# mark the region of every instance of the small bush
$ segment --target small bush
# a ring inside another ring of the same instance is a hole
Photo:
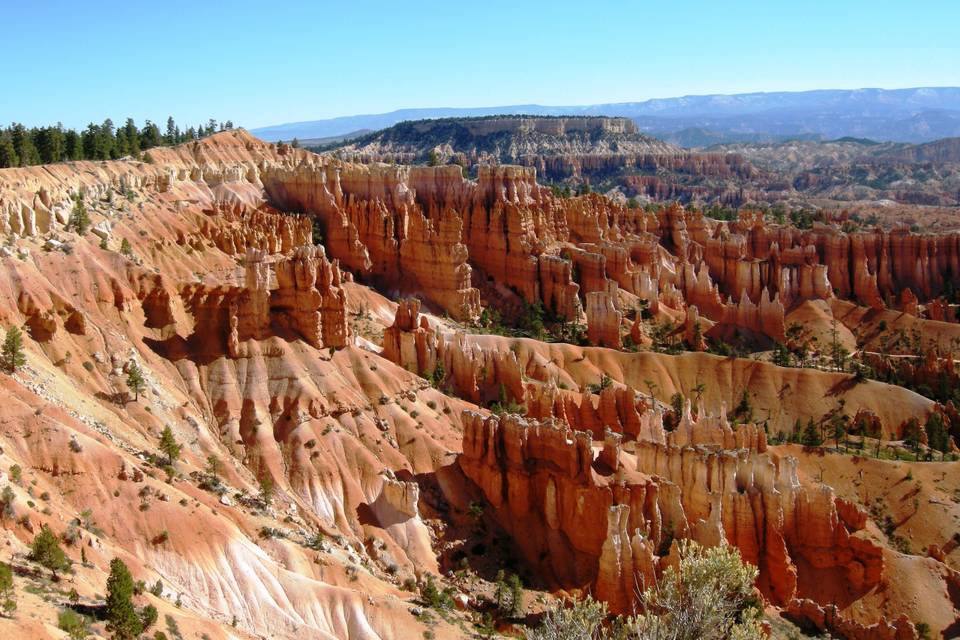
[[[69,608],[59,612],[57,625],[59,629],[63,630],[73,640],[81,640],[89,635],[88,623],[88,619],[84,616]]]
[[[437,584],[432,574],[427,574],[427,578],[420,587],[420,597],[424,604],[429,607],[435,609],[451,609],[453,606],[453,589],[448,587],[441,589]]]

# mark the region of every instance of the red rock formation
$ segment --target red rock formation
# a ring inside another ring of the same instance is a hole
[[[437,350],[434,335],[425,316],[419,316],[420,301],[416,299],[404,299],[399,302],[394,323],[384,331],[383,352],[384,357],[415,373],[431,374],[435,370],[437,359]]]
[[[919,640],[920,636],[913,624],[906,616],[902,615],[891,621],[885,619],[870,625],[866,625],[842,616],[834,604],[821,605],[806,598],[790,601],[787,616],[805,625],[811,625],[820,631],[832,634],[851,640]]]
[[[660,557],[672,538],[690,537],[710,546],[725,540],[739,548],[744,558],[760,568],[759,587],[774,603],[787,604],[798,595],[798,572],[811,565],[845,583],[854,593],[864,593],[879,582],[884,568],[880,548],[847,530],[863,522],[847,515],[842,522],[838,514],[850,511],[850,504],[839,505],[828,487],[804,489],[796,478],[796,460],[764,455],[765,439],[755,426],[734,433],[721,417],[695,422],[687,414],[681,430],[665,444],[662,429],[650,439],[637,440],[634,447],[635,473],[621,454],[621,436],[605,431],[603,448],[596,461],[589,433],[570,430],[566,423],[529,421],[516,416],[488,417],[467,413],[464,417],[464,451],[459,460],[462,470],[480,487],[533,566],[563,587],[589,587],[618,611],[630,611],[637,585],[649,584],[661,563]],[[706,446],[744,448],[708,450]]]
[[[622,315],[616,308],[614,294],[603,291],[595,291],[586,294],[587,337],[591,344],[621,349],[622,343],[620,331]]]

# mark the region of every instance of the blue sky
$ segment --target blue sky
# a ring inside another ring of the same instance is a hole
[[[0,0],[2,80],[0,122],[18,121],[31,125],[57,122],[78,127],[108,117],[165,120],[168,115],[192,125],[213,117],[248,127],[413,107],[484,106],[530,103],[561,105],[632,101],[691,94],[836,88],[936,86],[960,85],[960,0],[900,2],[847,0],[791,2],[783,0],[571,2],[489,1],[385,2],[352,0],[333,2],[99,1]]]

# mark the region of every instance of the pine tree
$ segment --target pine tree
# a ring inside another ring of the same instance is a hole
[[[494,602],[497,608],[497,610],[503,613],[507,611],[509,602],[509,590],[506,581],[505,571],[501,569],[497,572],[495,580],[494,597]]]
[[[5,563],[0,563],[0,607],[6,616],[10,616],[16,609],[15,595],[13,577],[13,573],[9,565]]]
[[[40,163],[40,157],[29,131],[21,124],[17,123],[12,126],[10,130],[11,139],[17,156],[19,160],[19,166],[23,167],[35,165]]]
[[[26,363],[26,359],[23,344],[22,331],[16,326],[12,326],[7,331],[0,355],[0,362],[5,370],[11,374]]]
[[[107,160],[119,157],[116,151],[114,133],[114,125],[111,119],[107,118],[100,127],[97,139],[97,159]]]
[[[148,120],[147,120],[143,128],[140,133],[140,150],[146,150],[160,145],[161,141],[160,131],[157,125]]]
[[[158,612],[155,606],[151,605],[147,605],[142,609],[140,615],[142,628],[145,633],[157,620],[158,616]]]
[[[0,520],[4,521],[11,520],[17,515],[14,506],[15,494],[9,485],[4,487],[2,491],[0,491]]]
[[[269,474],[265,474],[259,481],[261,493],[261,499],[266,505],[270,505],[272,502],[275,490],[274,482]]]
[[[139,400],[139,394],[145,390],[145,382],[142,371],[136,362],[132,362],[129,367],[126,383],[128,387],[135,395],[135,401]]]
[[[169,426],[165,426],[161,434],[159,445],[160,450],[167,456],[167,464],[172,465],[179,457],[182,446],[176,442],[173,433]]]
[[[931,449],[939,451],[944,455],[949,449],[949,435],[944,424],[943,415],[938,412],[932,412],[928,418],[925,424],[928,445]]]
[[[0,168],[15,167],[19,165],[19,159],[11,137],[4,132],[0,136]]]
[[[120,253],[125,256],[130,257],[133,255],[132,246],[127,238],[123,238],[121,244]]]
[[[80,135],[76,131],[71,129],[65,132],[65,149],[66,159],[76,161],[84,158],[82,139]]]
[[[74,199],[74,206],[69,217],[67,225],[67,230],[73,230],[82,235],[86,234],[89,228],[91,221],[84,202],[84,194],[81,190]]]
[[[846,430],[844,421],[841,416],[835,416],[832,420],[832,436],[835,442],[835,446],[839,452],[840,447],[839,442],[846,437]]]
[[[810,418],[804,431],[802,442],[805,446],[814,447],[822,445],[822,440],[820,432],[812,418]]]
[[[518,574],[512,574],[508,580],[508,584],[510,595],[510,614],[513,618],[519,616],[523,611],[523,586]]]
[[[67,571],[70,566],[70,561],[60,546],[58,538],[47,525],[43,525],[41,532],[37,534],[32,543],[29,559],[51,570],[56,575],[58,571]]]
[[[105,614],[107,621],[107,629],[112,632],[115,640],[133,640],[142,632],[142,624],[133,604],[134,583],[131,573],[123,561],[115,557],[110,564],[110,574],[107,581],[107,594],[105,606]]]
[[[135,155],[140,152],[140,145],[139,134],[135,122],[132,118],[128,118],[123,128],[128,146],[128,154]]]

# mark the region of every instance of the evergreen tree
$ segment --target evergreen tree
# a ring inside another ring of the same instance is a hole
[[[136,362],[132,362],[129,367],[126,383],[131,392],[133,392],[135,396],[135,401],[138,401],[140,393],[144,391],[146,384],[141,369]]]
[[[83,149],[81,136],[74,130],[70,129],[64,133],[65,143],[65,149],[66,159],[75,161],[83,159]]]
[[[47,127],[35,129],[34,142],[39,154],[40,163],[50,163],[59,162],[65,156],[65,146],[62,128],[59,124],[57,127]]]
[[[17,123],[12,126],[10,132],[13,145],[17,156],[19,160],[19,166],[24,167],[39,164],[40,158],[29,131],[21,124]]]
[[[927,437],[928,446],[932,449],[938,451],[944,454],[949,450],[949,435],[944,424],[943,415],[938,412],[933,412],[927,419],[925,426]]]
[[[89,637],[90,633],[88,626],[89,622],[87,618],[70,608],[65,608],[58,616],[58,628],[67,633],[67,636],[72,640],[83,640]]]
[[[176,127],[175,122],[172,116],[169,116],[167,122],[166,127],[165,144],[175,144],[177,141]]]
[[[813,447],[820,446],[822,443],[822,438],[820,432],[812,418],[810,418],[803,433],[802,443],[806,446]]]
[[[0,136],[0,168],[15,167],[19,165],[19,157],[16,152],[11,136],[4,131]]]
[[[9,485],[3,488],[2,492],[0,492],[0,521],[12,520],[16,515],[14,506],[15,494]]]
[[[130,151],[130,144],[124,128],[119,128],[116,133],[115,140],[115,150],[118,157],[124,157],[129,155]]]
[[[160,145],[161,141],[160,131],[157,125],[148,120],[147,120],[139,135],[140,141],[140,150],[146,150]]]
[[[134,582],[129,570],[123,561],[115,557],[110,564],[110,574],[107,581],[107,594],[105,606],[105,616],[107,620],[107,629],[112,632],[114,640],[133,640],[142,632],[142,622],[136,611],[132,601],[134,590]]]
[[[88,159],[96,159],[97,155],[97,140],[99,133],[99,128],[90,122],[81,135],[82,141],[83,158]]]
[[[275,486],[271,476],[269,474],[265,474],[259,481],[261,493],[261,500],[267,505],[271,504],[274,496]]]
[[[123,238],[121,243],[120,252],[123,256],[131,257],[133,253],[131,244],[127,238]]]
[[[7,331],[0,355],[0,362],[8,373],[15,373],[15,371],[26,363],[26,359],[23,344],[22,331],[16,326],[11,326]]]
[[[138,154],[140,151],[140,145],[139,134],[135,122],[132,118],[128,118],[125,123],[123,129],[125,137],[127,141],[128,149],[128,153],[132,155]]]
[[[74,206],[68,219],[66,229],[75,231],[83,236],[88,231],[91,221],[84,202],[84,194],[81,190],[74,199]]]
[[[523,611],[523,588],[521,580],[517,574],[512,574],[508,580],[508,585],[510,596],[510,614],[513,618],[519,616]]]
[[[115,148],[114,125],[111,119],[107,118],[100,127],[97,143],[98,155],[97,159],[107,160],[119,157]]]
[[[835,442],[835,447],[839,452],[840,446],[840,441],[845,438],[846,434],[845,422],[842,416],[837,415],[831,420],[832,432],[832,436]]]
[[[9,565],[5,563],[0,562],[0,608],[6,616],[10,616],[17,608],[15,597],[13,573]]]
[[[172,465],[179,457],[182,446],[176,442],[173,433],[169,426],[165,426],[161,434],[159,445],[160,450],[167,456],[167,464]]]
[[[749,398],[748,392],[745,388],[742,392],[740,400],[734,411],[734,417],[741,421],[743,423],[748,423],[753,421],[753,408]]]
[[[41,532],[37,534],[32,543],[29,559],[51,570],[55,575],[60,571],[67,571],[70,566],[70,561],[60,546],[58,538],[47,525],[43,525]]]
[[[903,440],[904,444],[912,449],[916,453],[918,452],[920,443],[920,428],[918,420],[914,417],[911,417],[904,426],[903,433]]]
[[[151,605],[148,605],[143,608],[140,614],[142,629],[145,633],[157,620],[158,616],[158,612],[155,606]]]

